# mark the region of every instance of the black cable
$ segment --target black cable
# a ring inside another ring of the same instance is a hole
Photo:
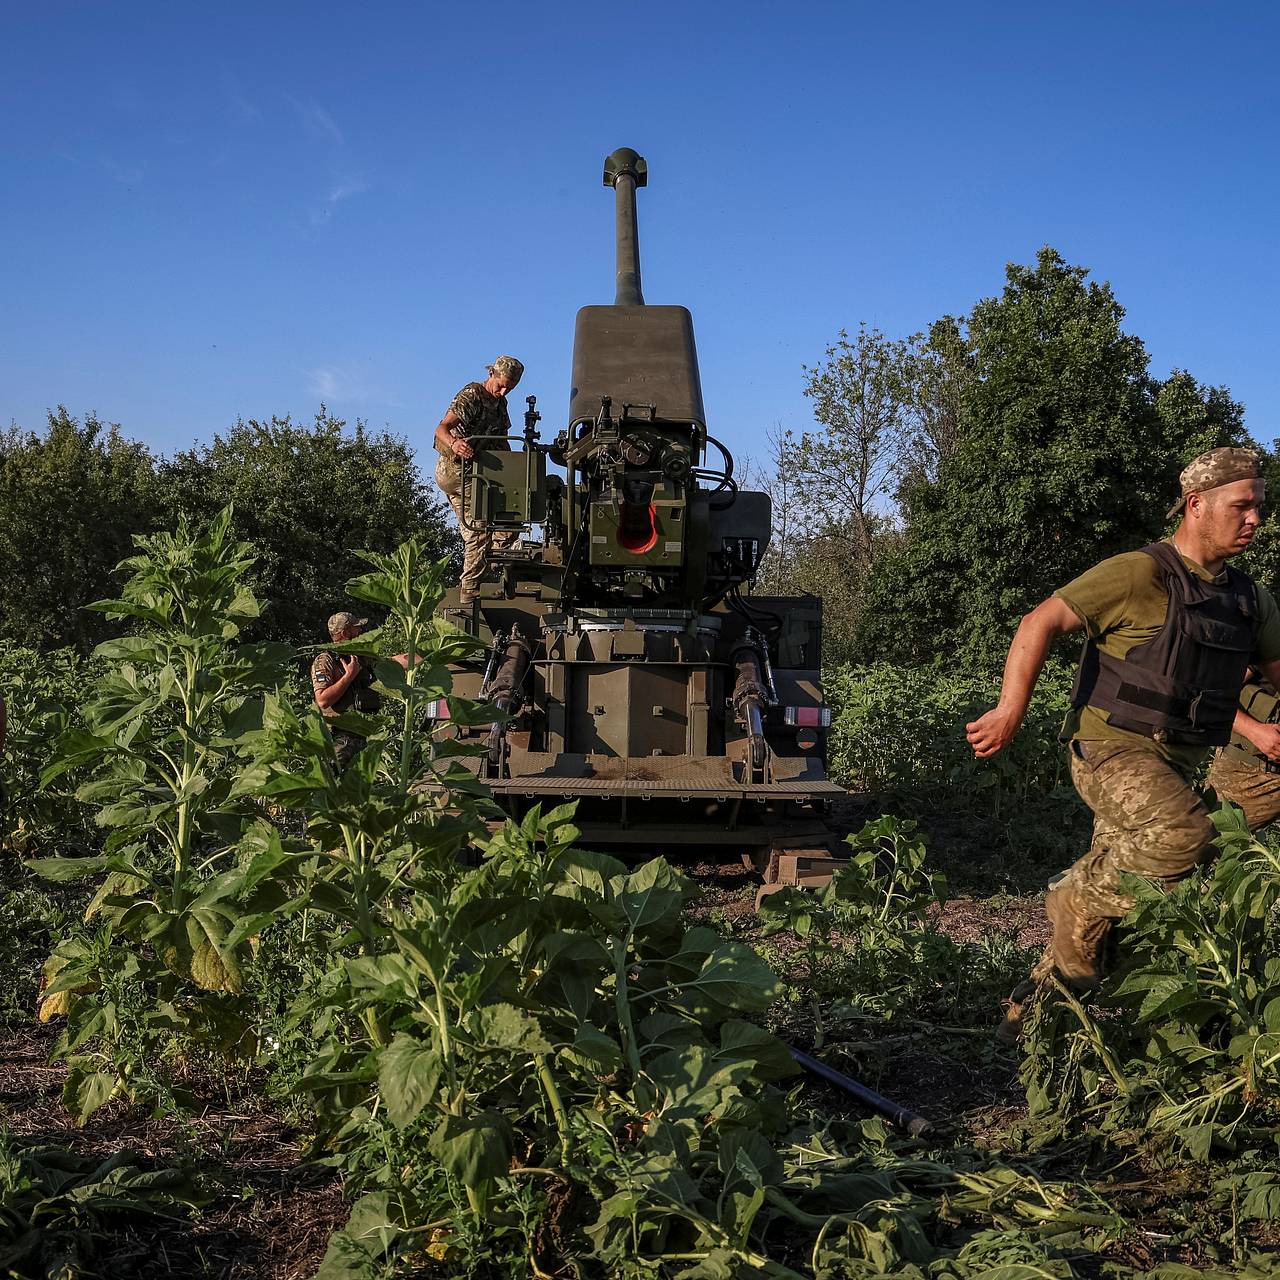
[[[708,433],[704,433],[707,442],[715,445],[721,454],[724,464],[724,474],[731,479],[734,474],[734,461],[731,453],[723,443]]]

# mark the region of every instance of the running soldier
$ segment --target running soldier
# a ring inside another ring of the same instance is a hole
[[[1258,456],[1248,449],[1219,448],[1197,457],[1180,475],[1181,496],[1167,516],[1183,515],[1169,540],[1104,560],[1025,615],[1010,646],[998,705],[967,726],[967,737],[978,758],[990,757],[1008,745],[1020,726],[1051,643],[1056,637],[1083,628],[1086,637],[1070,715],[1064,727],[1074,785],[1095,815],[1092,848],[1052,885],[1045,903],[1053,938],[1031,981],[1015,990],[999,1035],[1013,1039],[1022,1027],[1023,1003],[1051,970],[1079,990],[1089,989],[1099,982],[1101,947],[1110,928],[1133,904],[1121,887],[1120,873],[1133,873],[1165,885],[1175,884],[1209,855],[1214,831],[1206,806],[1193,789],[1194,775],[1214,748],[1227,743],[1249,664],[1274,683],[1280,683],[1280,613],[1271,594],[1225,562],[1248,547],[1260,521],[1264,490]]]
[[[459,582],[459,600],[464,606],[474,602],[492,550],[506,551],[516,544],[520,531],[491,531],[484,524],[467,520],[463,505],[462,484],[462,462],[475,456],[471,441],[479,437],[488,437],[483,447],[489,451],[509,451],[512,430],[505,396],[517,385],[524,371],[520,361],[505,354],[495,359],[484,382],[470,382],[458,392],[435,430],[435,446],[441,455],[435,470],[436,482],[448,500],[458,520],[464,547],[463,566]]]

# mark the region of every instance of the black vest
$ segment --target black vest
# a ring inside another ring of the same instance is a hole
[[[1094,641],[1087,638],[1073,692],[1073,706],[1078,709],[1088,705],[1107,713],[1111,726],[1145,735],[1161,742],[1209,747],[1227,744],[1254,643],[1257,591],[1246,574],[1227,567],[1225,584],[1206,582],[1192,573],[1170,543],[1156,543],[1141,549],[1158,563],[1169,600],[1164,625],[1154,638],[1129,650],[1123,661],[1103,653]]]

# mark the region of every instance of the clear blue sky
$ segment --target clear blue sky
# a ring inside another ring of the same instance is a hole
[[[1045,242],[1112,283],[1161,376],[1175,366],[1232,389],[1258,439],[1280,436],[1276,349],[1280,12],[1262,3],[922,4],[485,3],[73,3],[2,0],[0,422],[39,427],[49,406],[95,412],[164,452],[210,437],[240,416],[311,415],[320,404],[424,443],[453,391],[500,351],[520,355],[529,370],[516,398],[537,393],[547,429],[564,417],[575,308],[612,299],[612,195],[601,186],[602,158],[616,146],[634,146],[650,161],[651,186],[640,194],[645,298],[693,309],[711,429],[743,453],[758,454],[768,426],[809,421],[800,376],[841,328],[865,321],[902,335],[1000,290],[1006,260],[1030,261]]]

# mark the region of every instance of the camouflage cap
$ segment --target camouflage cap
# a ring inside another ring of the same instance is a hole
[[[1179,474],[1181,496],[1166,514],[1166,518],[1171,518],[1182,510],[1190,493],[1201,493],[1240,480],[1261,479],[1261,458],[1253,449],[1234,447],[1221,447],[1199,455]]]
[[[344,632],[355,626],[363,627],[368,625],[369,619],[358,617],[351,612],[341,611],[330,616],[327,622],[327,628],[331,639],[335,639]]]
[[[507,378],[512,388],[518,383],[524,373],[524,366],[518,359],[509,355],[499,355],[488,368],[490,373],[497,374]]]

